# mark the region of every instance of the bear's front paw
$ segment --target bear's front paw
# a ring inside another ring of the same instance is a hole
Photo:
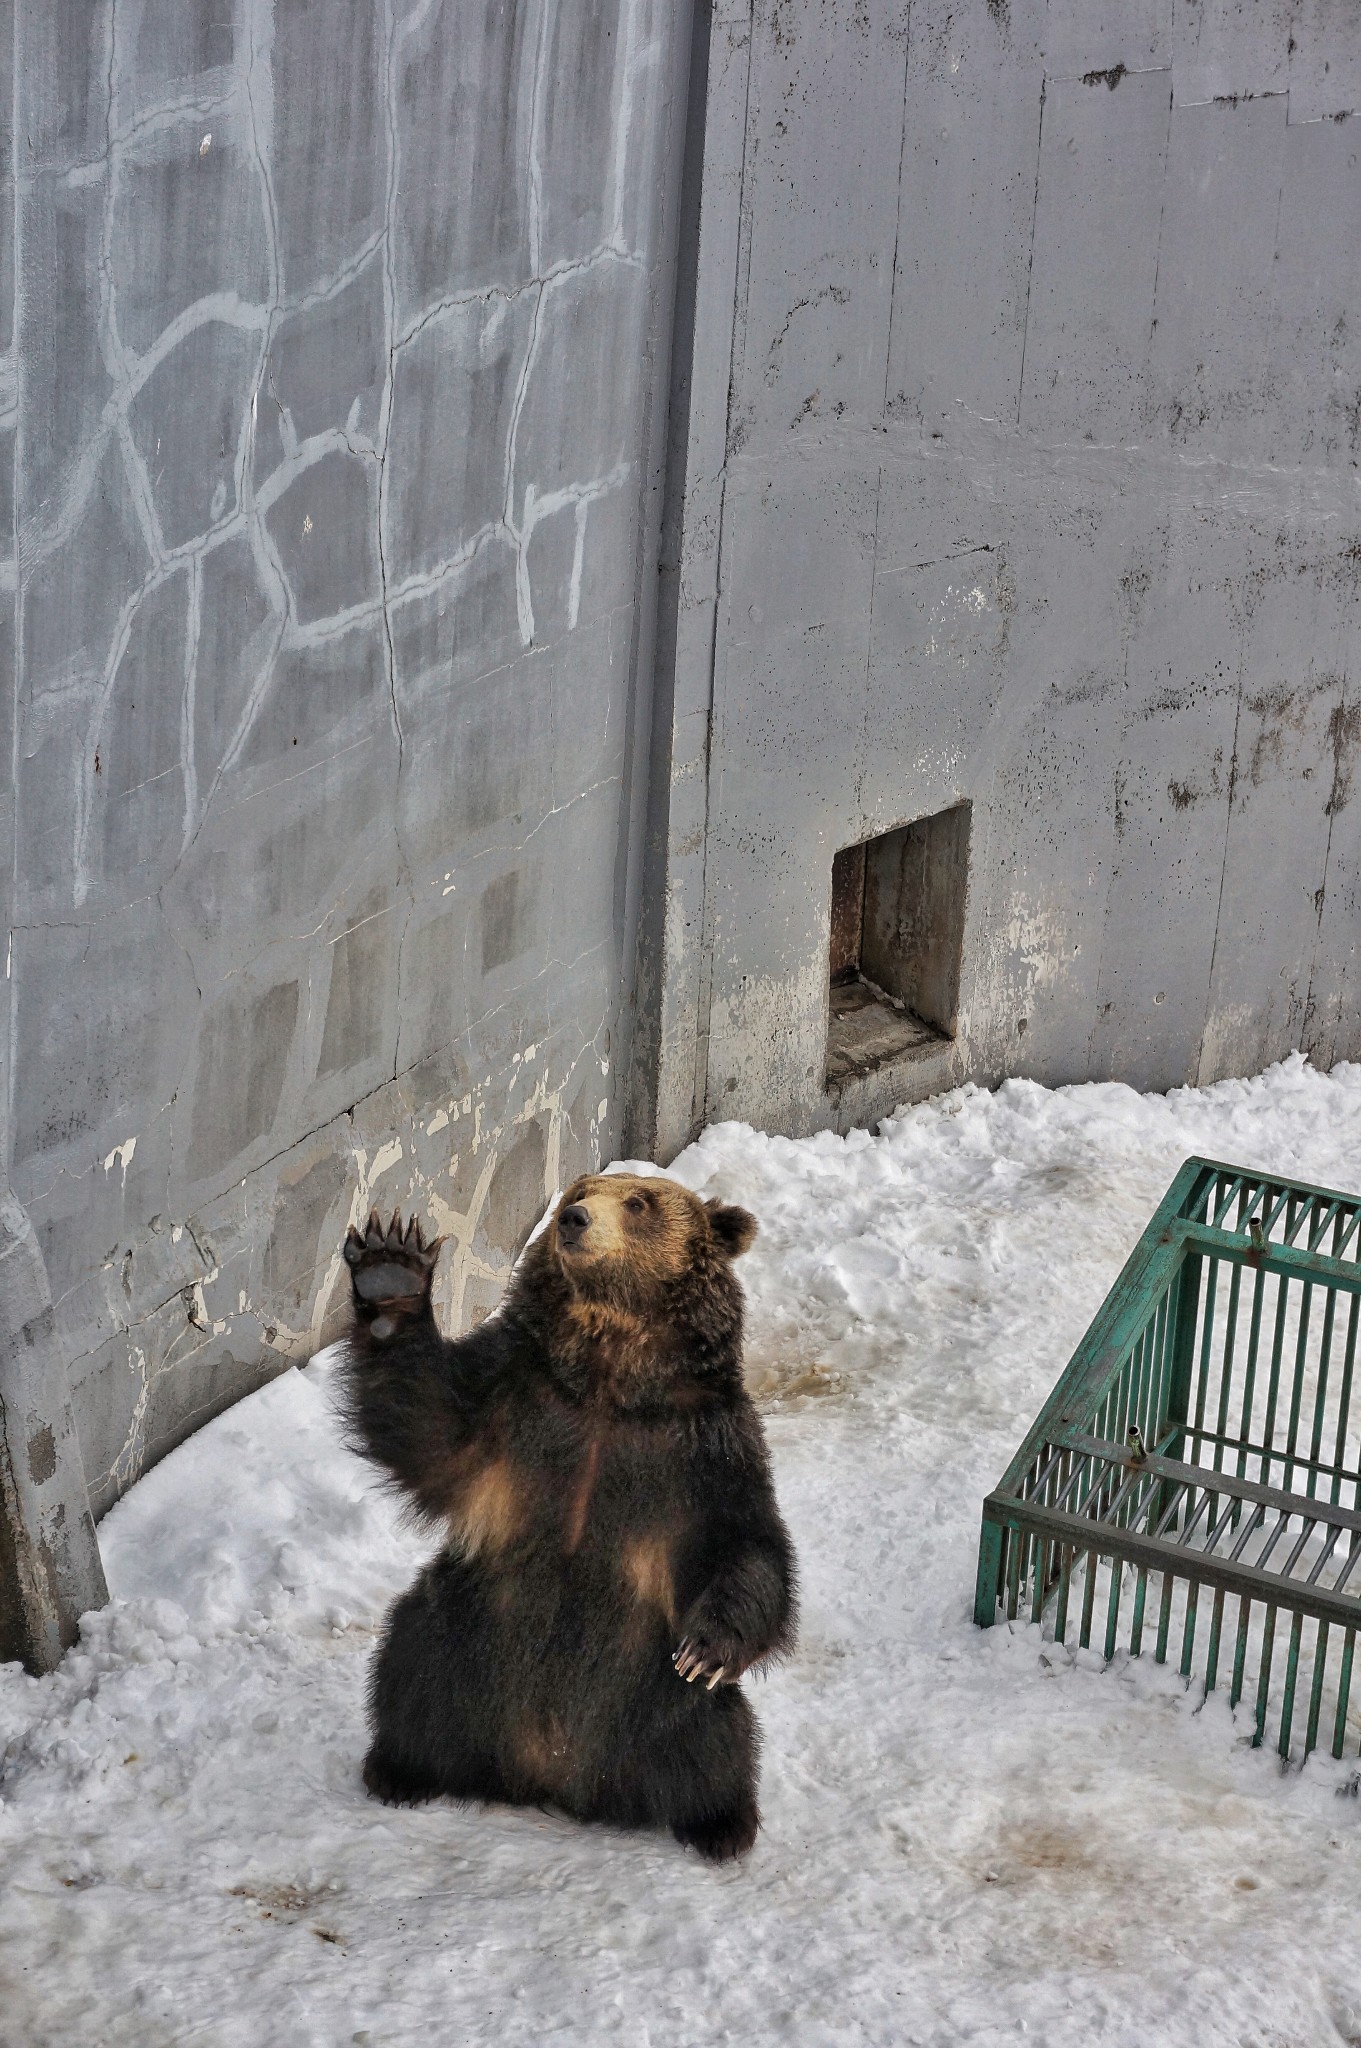
[[[730,1633],[710,1628],[698,1628],[685,1636],[674,1653],[672,1661],[678,1675],[690,1683],[702,1678],[711,1692],[720,1682],[735,1683],[753,1661],[737,1638]]]
[[[443,1238],[426,1241],[414,1215],[403,1229],[400,1214],[395,1210],[386,1231],[376,1210],[372,1210],[363,1233],[351,1226],[342,1251],[350,1268],[355,1304],[376,1338],[392,1334],[402,1321],[426,1309],[434,1272]]]

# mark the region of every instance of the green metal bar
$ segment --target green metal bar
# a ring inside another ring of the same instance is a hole
[[[1123,1441],[1128,1423],[1136,1412],[1142,1338],[1135,1340],[1114,1384],[1114,1393],[1110,1421],[1110,1435]]]
[[[1148,1368],[1141,1406],[1137,1417],[1146,1446],[1161,1448],[1161,1430],[1162,1388],[1164,1376],[1164,1352],[1168,1296],[1166,1292],[1159,1301],[1153,1318],[1148,1350]],[[1152,1510],[1152,1518],[1155,1523],[1162,1515],[1166,1499],[1161,1497]]]
[[[1308,1352],[1308,1335],[1313,1293],[1313,1283],[1305,1282],[1302,1287],[1298,1324],[1295,1365],[1292,1383],[1286,1447],[1288,1458],[1283,1467],[1283,1485],[1290,1488],[1297,1460],[1294,1454],[1297,1448],[1302,1408],[1304,1382]]]
[[[1245,1595],[1240,1601],[1240,1612],[1235,1644],[1229,1702],[1231,1709],[1236,1708],[1242,1696],[1248,1635],[1251,1616],[1251,1599]]]
[[[1334,1223],[1334,1247],[1332,1256],[1337,1257],[1337,1241],[1341,1235],[1342,1218],[1341,1211],[1341,1199],[1337,1198],[1321,1208],[1316,1203],[1305,1248],[1311,1252],[1316,1250],[1330,1223]]]
[[[1199,1585],[1197,1580],[1190,1578],[1187,1587],[1187,1602],[1183,1634],[1180,1674],[1183,1678],[1189,1678],[1191,1673],[1195,1632],[1196,1632]]]
[[[1104,1651],[1105,1659],[1108,1664],[1115,1655],[1118,1638],[1118,1622],[1122,1588],[1123,1568],[1120,1560],[1114,1558],[1111,1562],[1110,1589],[1108,1599]]]
[[[1017,1618],[1019,1608],[1022,1546],[1030,1541],[1018,1528],[1006,1533],[1008,1557],[1007,1598],[1006,1614],[1009,1621]],[[983,1527],[987,1527],[986,1515]]]
[[[1253,1747],[1260,1746],[1264,1733],[1274,1653],[1274,1638],[1277,1609],[1274,1604],[1268,1604],[1266,1612],[1258,1684]]]
[[[1283,1242],[1286,1247],[1292,1248],[1301,1223],[1310,1206],[1307,1201],[1301,1203],[1292,1187],[1287,1194],[1287,1210],[1285,1227],[1283,1233]]]
[[[1361,1318],[1361,1296],[1354,1296],[1351,1301],[1340,1391],[1334,1462],[1335,1473],[1332,1496],[1335,1501],[1340,1499],[1346,1438],[1349,1420],[1354,1368],[1357,1349],[1358,1323]],[[1354,1500],[1361,1497],[1361,1476],[1354,1483]]]
[[[1277,1752],[1287,1761],[1290,1756],[1293,1718],[1298,1672],[1300,1645],[1304,1617],[1296,1612],[1293,1618],[1288,1648],[1286,1674]]]
[[[1061,1545],[1056,1547],[1058,1552],[1058,1589],[1055,1613],[1054,1640],[1061,1643],[1066,1639],[1067,1613],[1072,1565],[1077,1554],[1070,1545]]]
[[[1279,1280],[1269,1377],[1267,1407],[1262,1435],[1268,1451],[1261,1461],[1259,1480],[1265,1484],[1269,1479],[1273,1458],[1276,1419],[1280,1382],[1280,1371],[1283,1353],[1289,1282],[1284,1277]]]
[[[1170,1297],[1175,1284],[1175,1273],[1157,1305],[1148,1379],[1143,1410],[1140,1420],[1146,1442],[1151,1443],[1161,1436],[1167,1365],[1166,1349]]]
[[[1076,1430],[1063,1432],[1072,1448],[1080,1453],[1121,1467],[1130,1476],[1173,1481],[1184,1488],[1212,1490],[1206,1487],[1207,1469],[1150,1452],[1137,1465],[1123,1447],[1113,1443],[1102,1443]],[[1218,1473],[1212,1489],[1216,1497],[1235,1497],[1290,1514],[1302,1514],[1306,1498],[1277,1486]],[[1317,1501],[1308,1503],[1310,1521],[1361,1532],[1361,1509]],[[1012,1504],[1022,1513],[1028,1512],[1032,1502]],[[989,1498],[1001,1504],[1003,1496],[995,1495]]]
[[[1330,1289],[1326,1295],[1310,1447],[1310,1458],[1307,1473],[1307,1493],[1313,1497],[1319,1475],[1318,1466],[1321,1456],[1324,1421],[1326,1410],[1337,1295]]]
[[[1231,1269],[1227,1312],[1220,1372],[1220,1386],[1217,1413],[1218,1434],[1223,1435],[1227,1429],[1230,1396],[1236,1352],[1237,1329],[1242,1273],[1242,1268],[1235,1264]],[[1215,1451],[1215,1470],[1222,1469],[1222,1449],[1217,1443]],[[1214,1264],[1217,1278],[1220,1261],[1216,1260]]]
[[[996,1609],[1002,1594],[1003,1559],[1007,1533],[1003,1528],[984,1519],[981,1529],[974,1615],[975,1624],[984,1628],[992,1626],[996,1618]]]
[[[1242,1414],[1239,1433],[1246,1439],[1251,1434],[1251,1420],[1255,1399],[1255,1383],[1260,1344],[1261,1322],[1264,1298],[1265,1276],[1259,1266],[1255,1276],[1249,1328],[1249,1338],[1244,1377]],[[1246,1458],[1241,1452],[1237,1461],[1237,1476],[1241,1479],[1246,1475]]]
[[[1347,1715],[1348,1711],[1355,1643],[1355,1628],[1348,1628],[1345,1636],[1339,1678],[1338,1704],[1336,1713],[1332,1753],[1339,1760],[1343,1754]]]
[[[1090,1641],[1095,1599],[1099,1552],[1094,1546],[1087,1552],[1086,1569],[1081,1616],[1079,1647],[1085,1649],[1090,1646]]]
[[[1207,1693],[1213,1691],[1216,1686],[1225,1594],[1223,1588],[1217,1588],[1215,1594],[1212,1609],[1210,1633],[1208,1642],[1205,1680]]]
[[[1175,1279],[1175,1318],[1172,1329],[1166,1414],[1168,1423],[1183,1425],[1177,1453],[1184,1447],[1185,1425],[1189,1417],[1192,1383],[1195,1365],[1195,1340],[1199,1320],[1203,1258],[1198,1254],[1189,1251]]]
[[[1242,1166],[1201,1157],[1186,1160],[1172,1186],[1177,1187],[1184,1179],[1190,1181],[1192,1192],[1186,1199],[1194,1203],[1197,1188],[1202,1201],[1216,1174],[1232,1177],[1241,1176],[1247,1178],[1250,1186],[1260,1186],[1274,1194],[1291,1193],[1298,1197],[1321,1199],[1325,1202],[1335,1200],[1349,1207],[1358,1201],[1355,1193],[1300,1181],[1286,1181],[1278,1177],[1257,1175],[1245,1176]],[[1188,1206],[1176,1212],[1183,1217],[1193,1213]],[[1191,1175],[1192,1168],[1199,1169],[1198,1175]]]
[[[1154,1663],[1167,1663],[1167,1631],[1173,1617],[1173,1576],[1166,1566],[1162,1571],[1162,1598],[1158,1604],[1158,1639],[1154,1648]]]
[[[1228,1436],[1222,1438],[1207,1429],[1204,1433],[1204,1444],[1217,1444],[1225,1449],[1240,1451],[1245,1462],[1247,1457],[1260,1457],[1268,1448],[1260,1441]],[[1361,1482],[1361,1470],[1356,1467],[1338,1467],[1325,1460],[1319,1460],[1318,1475],[1324,1477],[1336,1476],[1339,1482],[1349,1482],[1355,1485]],[[1220,1470],[1219,1466],[1205,1469]]]
[[[1212,1257],[1208,1261],[1208,1273],[1204,1294],[1204,1308],[1201,1325],[1200,1362],[1196,1380],[1195,1431],[1197,1438],[1203,1430],[1210,1374],[1210,1365],[1217,1298],[1217,1284],[1221,1261]]]
[[[1131,1658],[1141,1654],[1143,1629],[1148,1576],[1146,1567],[1140,1567],[1137,1571],[1134,1605],[1131,1628],[1130,1649]]]
[[[1113,1401],[1117,1398],[1117,1391],[1118,1381],[1106,1392],[1100,1402],[1096,1412],[1098,1418],[1104,1418],[1107,1430],[1109,1432],[1112,1420],[1111,1410]]]
[[[1227,1262],[1241,1264],[1298,1280],[1310,1279],[1317,1284],[1334,1286],[1346,1293],[1361,1293],[1361,1262],[1301,1251],[1279,1243],[1268,1243],[1260,1247],[1233,1234],[1190,1223],[1180,1223],[1175,1228],[1172,1241],[1209,1253],[1215,1253]]]
[[[1323,1689],[1325,1680],[1329,1626],[1325,1621],[1318,1621],[1317,1627],[1305,1742],[1306,1757],[1316,1748]]]

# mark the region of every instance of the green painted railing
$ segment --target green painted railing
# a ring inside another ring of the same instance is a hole
[[[983,1512],[974,1619],[982,1626],[1021,1615],[1051,1625],[1055,1639],[1132,1655],[1178,1656],[1181,1675],[1255,1704],[1255,1742],[1275,1727],[1280,1755],[1290,1757],[1299,1710],[1304,1709],[1304,1755],[1330,1727],[1333,1756],[1357,1746],[1361,1730],[1349,1715],[1354,1653],[1361,1622],[1361,1440],[1351,1418],[1361,1310],[1361,1198],[1194,1158],[1184,1165]]]

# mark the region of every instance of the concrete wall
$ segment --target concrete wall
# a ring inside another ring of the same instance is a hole
[[[1252,1071],[1301,1044],[1322,1064],[1361,1053],[1361,806],[1353,776],[1361,741],[1361,11],[1343,0],[1124,0],[715,0],[698,151],[692,147],[666,547],[646,960],[657,1087],[637,1104],[641,1136],[668,1155],[706,1118],[734,1115],[787,1131],[854,1123],[960,1079],[1117,1077],[1151,1089]],[[835,849],[968,799],[974,820],[957,1040],[832,1097],[823,1090],[830,876]]]
[[[23,1287],[0,1320],[0,1376],[40,1338],[59,1424],[61,1363],[97,1510],[189,1429],[336,1328],[342,1229],[371,1202],[414,1203],[452,1237],[441,1308],[458,1325],[488,1311],[533,1216],[571,1172],[624,1149],[671,1154],[706,1117],[738,1115],[784,1130],[852,1123],[968,1075],[1170,1083],[1253,1069],[1299,1043],[1323,1063],[1361,1051],[1358,627],[1361,622],[1361,16],[1348,0],[912,0],[648,0],[25,0],[2,14],[0,107],[21,114],[0,158],[0,633],[10,745],[0,750],[9,990],[0,1208]],[[824,1087],[830,877],[835,849],[966,802],[972,829],[957,1038],[830,1094]],[[50,1486],[74,1503],[61,1428]]]
[[[343,1228],[370,1204],[414,1203],[451,1237],[441,1306],[456,1324],[485,1313],[549,1191],[617,1147],[642,812],[632,753],[645,733],[666,350],[689,19],[658,0],[19,0],[12,96],[7,43],[0,105],[19,109],[16,185],[4,185],[0,256],[0,432],[13,437],[18,571],[0,565],[0,632],[18,637],[4,672],[15,786],[5,795],[10,1054],[5,1176],[42,1249],[93,1502],[100,1510],[181,1435],[335,1329]]]

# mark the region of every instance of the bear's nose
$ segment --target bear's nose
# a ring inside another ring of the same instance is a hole
[[[558,1217],[558,1232],[560,1240],[569,1244],[575,1244],[584,1233],[590,1222],[589,1210],[583,1204],[574,1204],[563,1210]]]

